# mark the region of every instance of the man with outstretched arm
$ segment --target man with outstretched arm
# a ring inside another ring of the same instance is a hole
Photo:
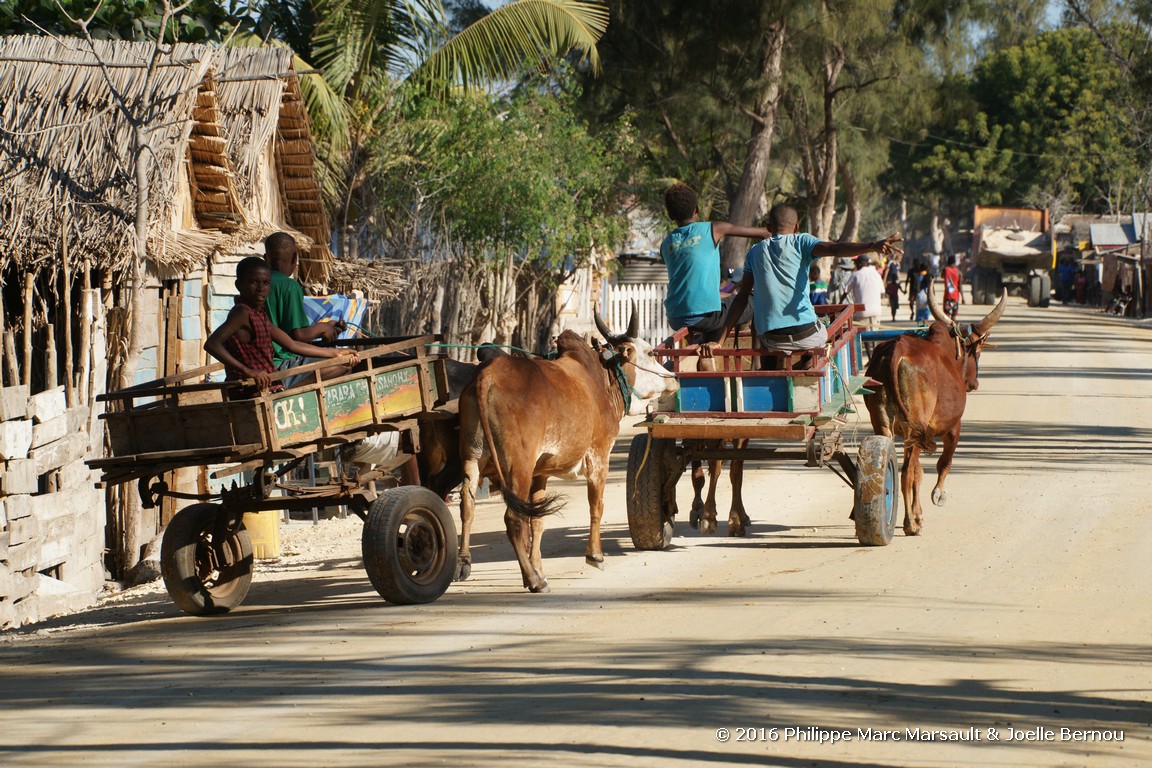
[[[809,296],[808,285],[809,267],[815,259],[849,257],[875,252],[887,255],[903,253],[896,245],[902,238],[897,233],[881,241],[865,243],[824,242],[810,234],[797,232],[799,219],[796,209],[781,203],[770,210],[767,226],[772,236],[753,246],[746,256],[743,277],[721,333],[720,342],[700,344],[700,356],[711,357],[714,349],[722,344],[742,313],[755,286],[753,298],[755,326],[759,335],[759,347],[765,350],[791,352],[822,348],[827,342],[827,328],[818,320]]]

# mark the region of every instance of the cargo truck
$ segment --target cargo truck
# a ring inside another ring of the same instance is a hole
[[[1048,307],[1050,299],[1056,250],[1047,209],[975,206],[973,225],[973,267],[970,275],[973,303],[990,305],[996,302],[1004,288],[1017,291],[1027,298],[1029,306]]]

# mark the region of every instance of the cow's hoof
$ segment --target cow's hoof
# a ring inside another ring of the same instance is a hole
[[[906,536],[916,536],[920,535],[921,531],[921,526],[919,525],[914,526],[909,525],[905,525],[903,529]]]
[[[535,585],[529,586],[529,591],[532,593],[550,593],[550,588],[547,581],[545,580]]]
[[[597,568],[602,571],[604,570],[604,558],[601,556],[596,556],[586,555],[586,563]]]
[[[693,505],[689,517],[689,523],[691,528],[695,529],[699,528],[702,510],[699,506]]]
[[[717,524],[715,520],[701,519],[699,525],[699,531],[701,535],[715,535],[717,531]]]
[[[947,497],[946,493],[942,490],[934,489],[931,496],[933,504],[936,506],[942,506],[946,503]]]
[[[732,525],[730,524],[728,528],[728,537],[745,537],[747,534],[746,528],[742,525]]]
[[[471,571],[471,563],[461,560],[458,561],[456,571],[453,580],[456,581],[465,581],[470,577]]]

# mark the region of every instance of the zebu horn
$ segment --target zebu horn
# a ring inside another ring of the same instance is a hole
[[[941,310],[936,301],[934,293],[934,288],[932,284],[929,285],[928,296],[929,308],[933,317],[938,321],[954,327],[956,324],[954,320]]]
[[[595,310],[593,319],[599,332],[609,344],[615,345],[621,342],[623,338],[613,334],[601,316],[598,310]]]
[[[626,340],[632,340],[638,338],[639,326],[639,318],[637,302],[634,299],[631,303],[631,313],[626,335]]]
[[[991,311],[978,325],[973,328],[973,333],[982,336],[987,335],[995,324],[1000,320],[1006,308],[1007,295],[1007,291],[1005,288],[996,306]]]

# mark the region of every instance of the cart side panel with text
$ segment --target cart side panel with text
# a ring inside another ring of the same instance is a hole
[[[169,594],[182,611],[197,615],[225,612],[241,604],[252,578],[253,546],[243,523],[243,513],[272,510],[306,510],[317,506],[345,505],[364,519],[363,548],[365,567],[373,586],[390,603],[407,604],[432,602],[444,593],[456,569],[456,531],[443,499],[419,485],[420,426],[425,420],[450,417],[455,401],[449,401],[444,357],[426,352],[437,337],[424,336],[376,341],[360,354],[364,362],[349,374],[247,399],[228,400],[224,383],[205,380],[222,366],[212,365],[104,395],[108,456],[88,463],[101,471],[104,485],[137,481],[145,506],[166,495],[198,502],[179,510],[165,528],[160,565]],[[293,481],[290,473],[312,455],[372,437],[385,448],[375,465],[347,464],[322,486]],[[211,476],[245,478],[218,493],[179,493],[168,488],[161,478],[177,468],[225,465]],[[327,360],[272,375],[273,380],[326,366]]]
[[[853,304],[817,307],[817,312],[828,321],[828,345],[805,363],[799,353],[786,354],[750,349],[750,334],[739,336],[734,349],[716,349],[716,371],[695,371],[693,364],[697,359],[686,329],[682,329],[656,348],[655,355],[671,361],[680,386],[674,410],[652,412],[645,423],[646,433],[634,437],[628,460],[626,497],[629,527],[634,546],[642,550],[664,549],[671,544],[676,506],[676,482],[692,460],[731,459],[803,462],[808,467],[826,466],[842,477],[854,490],[853,514],[857,538],[862,544],[886,545],[892,538],[900,502],[894,440],[874,434],[864,438],[853,456],[844,440],[844,428],[865,390],[866,377],[861,374],[860,330],[852,324]],[[777,358],[779,370],[759,370],[761,356]],[[736,448],[720,441],[748,440],[746,447]]]

